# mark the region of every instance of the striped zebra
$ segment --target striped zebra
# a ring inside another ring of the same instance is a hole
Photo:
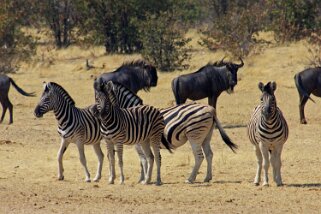
[[[108,154],[113,153],[113,150],[109,149],[108,146],[113,143],[117,145],[131,145],[140,144],[147,161],[146,166],[144,163],[144,172],[145,178],[142,182],[142,184],[149,184],[151,180],[154,158],[156,163],[157,171],[156,185],[161,185],[161,171],[160,173],[161,165],[160,145],[161,140],[170,152],[170,148],[168,142],[164,142],[163,133],[165,125],[164,124],[164,120],[158,109],[151,106],[143,105],[130,108],[121,108],[116,95],[113,89],[114,87],[113,83],[110,80],[106,85],[106,93],[95,90],[96,104],[98,104],[91,109],[93,114],[99,118],[101,123],[101,134],[106,139],[107,143]],[[154,150],[152,151],[150,147]]]
[[[58,123],[58,132],[61,137],[61,145],[57,155],[58,161],[58,180],[64,180],[63,170],[64,172],[63,163],[63,155],[70,143],[75,143],[78,148],[81,163],[84,168],[86,177],[85,181],[90,183],[90,174],[87,167],[85,154],[84,151],[84,145],[93,145],[94,150],[98,158],[98,168],[94,181],[99,181],[101,177],[101,173],[104,156],[100,147],[101,136],[100,131],[100,121],[90,113],[89,107],[82,109],[76,107],[74,101],[64,88],[54,82],[44,83],[44,91],[39,102],[34,111],[35,116],[39,118],[49,111],[53,111]]]
[[[268,186],[268,172],[269,164],[271,163],[273,170],[273,178],[278,187],[282,185],[281,170],[281,156],[283,145],[286,141],[288,137],[288,126],[286,121],[281,111],[277,106],[276,99],[274,93],[276,89],[276,82],[269,82],[265,85],[261,82],[257,85],[262,92],[261,100],[261,104],[256,107],[253,112],[250,121],[248,125],[248,135],[251,142],[255,147],[256,154],[257,158],[257,170],[254,182],[255,185],[259,185],[261,178],[260,179],[262,166],[263,163],[264,173],[263,186]]]
[[[204,158],[203,152],[204,153],[207,161],[207,173],[204,182],[209,182],[212,178],[212,165],[213,153],[211,149],[210,142],[215,123],[216,124],[225,143],[234,151],[237,147],[230,139],[225,132],[216,116],[215,110],[212,106],[192,103],[161,109],[160,111],[164,118],[165,122],[164,136],[171,145],[172,148],[177,148],[183,145],[188,141],[190,142],[193,152],[195,160],[195,164],[191,174],[186,181],[188,183],[193,183],[195,179]],[[125,103],[122,108],[131,107],[137,105],[142,105],[142,100],[135,94],[120,84],[114,83],[114,91],[120,104]],[[146,163],[144,154],[139,144],[137,144],[136,149],[139,155],[142,165]],[[140,181],[144,180],[144,176],[143,165],[142,167]],[[100,90],[104,90],[104,86],[102,86]],[[131,105],[125,105],[129,103]]]

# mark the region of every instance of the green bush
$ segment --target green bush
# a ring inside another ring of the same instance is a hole
[[[161,12],[158,16],[154,15],[148,16],[146,21],[140,24],[140,31],[141,39],[143,46],[142,54],[144,58],[151,62],[162,71],[171,71],[177,69],[182,69],[188,67],[188,64],[184,64],[190,59],[189,49],[187,45],[191,39],[189,38],[184,38],[185,30],[180,26],[175,18],[177,14],[175,15],[171,12]]]
[[[34,40],[30,35],[26,35],[21,29],[21,27],[26,21],[26,11],[27,7],[23,4],[17,0],[1,2],[2,7],[0,7],[0,73],[7,73],[15,71],[19,66],[17,61],[21,60],[25,60],[30,59],[31,55],[35,53],[35,44]]]
[[[270,17],[271,22],[269,28],[270,30],[274,31],[276,41],[282,42],[300,39],[304,37],[309,36],[311,32],[321,27],[320,23],[319,16],[321,6],[319,0],[308,0],[310,1],[302,0],[285,0],[281,1],[277,0],[268,0],[267,10],[269,11]]]
[[[232,5],[231,4],[229,9],[223,13],[214,17],[213,18],[213,22],[204,29],[200,31],[203,35],[199,43],[204,46],[205,46],[211,50],[222,49],[229,52],[233,56],[245,56],[249,54],[252,48],[257,42],[255,38],[259,31],[262,31],[266,22],[266,14],[264,10],[264,5],[258,3],[254,3],[248,2],[249,4],[242,7],[238,4]]]

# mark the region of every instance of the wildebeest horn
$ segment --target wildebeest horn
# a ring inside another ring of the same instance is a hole
[[[237,64],[238,68],[243,67],[244,63],[241,57],[239,57],[239,58],[241,62],[242,63],[238,65]]]
[[[223,63],[225,58],[227,57],[225,56],[221,59],[220,64],[222,64]]]

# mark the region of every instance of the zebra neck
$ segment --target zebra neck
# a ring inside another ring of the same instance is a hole
[[[112,106],[111,104],[111,106],[106,113],[106,117],[104,118],[103,123],[105,128],[113,130],[113,129],[117,128],[121,129],[121,127],[124,127],[125,119],[123,111],[118,107]]]
[[[69,124],[73,117],[72,117],[74,106],[64,100],[60,102],[56,102],[58,103],[54,109],[53,111],[56,118],[58,122],[58,128],[62,130],[64,130]]]
[[[261,117],[261,119],[264,123],[264,124],[268,125],[272,125],[276,122],[274,121],[277,121],[279,117],[278,115],[279,115],[278,111],[275,111],[273,115],[270,115],[272,116],[268,119],[264,118],[266,117]]]

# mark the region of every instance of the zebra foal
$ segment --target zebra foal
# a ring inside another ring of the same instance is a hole
[[[101,123],[101,132],[107,143],[108,157],[113,156],[114,151],[112,146],[108,146],[112,143],[118,145],[131,145],[140,144],[143,152],[147,160],[147,165],[144,164],[144,172],[145,178],[142,182],[142,184],[149,184],[151,180],[154,158],[156,163],[157,173],[156,185],[161,185],[161,176],[160,172],[161,164],[160,145],[161,140],[170,152],[170,148],[168,142],[164,141],[163,135],[164,127],[164,120],[158,109],[151,106],[143,105],[130,108],[121,108],[114,90],[114,86],[111,80],[106,85],[105,93],[99,90],[95,90],[96,105],[91,108],[92,113],[99,118]],[[152,147],[154,154],[152,152],[150,147]],[[111,176],[110,181],[114,178]],[[122,160],[122,156],[118,158]]]
[[[263,186],[268,186],[268,172],[269,164],[271,163],[273,171],[273,178],[277,185],[278,186],[283,186],[281,174],[281,155],[284,143],[285,143],[288,137],[288,125],[281,111],[278,107],[274,93],[276,89],[276,82],[269,82],[265,85],[261,82],[257,85],[262,92],[261,99],[261,104],[254,109],[249,122],[247,131],[250,141],[254,145],[257,159],[257,170],[254,182],[255,185],[259,185],[261,178],[262,165],[263,165],[264,173]]]
[[[85,181],[90,183],[90,174],[88,170],[84,150],[84,145],[93,145],[94,150],[98,158],[98,168],[94,181],[99,181],[101,177],[101,173],[104,156],[100,147],[101,136],[100,131],[100,124],[98,119],[89,111],[89,107],[82,109],[76,107],[74,101],[64,88],[54,82],[44,83],[44,90],[39,102],[34,111],[35,116],[39,118],[49,111],[53,111],[57,121],[58,121],[58,132],[61,137],[61,145],[58,154],[58,180],[64,180],[63,170],[64,172],[63,163],[63,155],[70,143],[75,143],[78,148],[81,163],[84,168],[86,177]]]

